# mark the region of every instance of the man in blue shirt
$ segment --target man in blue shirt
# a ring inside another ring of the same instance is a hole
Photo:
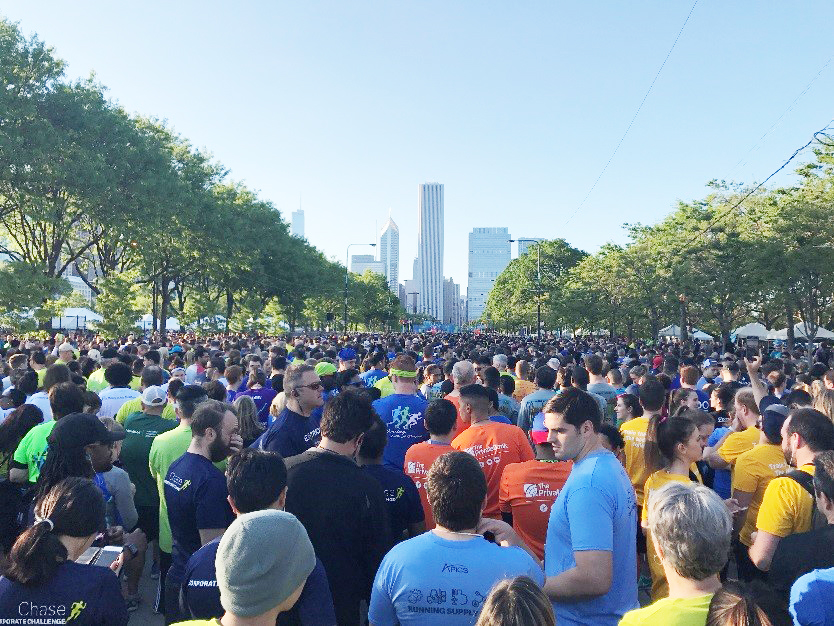
[[[209,400],[199,405],[191,420],[192,440],[185,454],[171,464],[164,482],[164,493],[172,536],[172,562],[165,579],[165,607],[166,623],[171,623],[179,618],[179,587],[183,580],[187,561],[201,546],[221,535],[232,520],[232,514],[227,501],[226,481],[223,473],[213,465],[241,449],[242,441],[239,434],[237,417],[226,403]]]
[[[482,606],[491,589],[499,580],[527,575],[540,586],[545,580],[539,565],[512,527],[502,521],[482,518],[481,514],[487,491],[486,479],[477,460],[464,451],[453,451],[440,456],[432,465],[427,478],[428,497],[437,525],[433,530],[398,544],[384,558],[375,577],[369,608],[369,622],[374,626],[402,624],[474,625]],[[494,542],[483,537],[487,532],[494,536]]]
[[[376,382],[386,376],[385,365],[386,357],[385,353],[380,351],[371,355],[368,359],[370,361],[371,369],[359,375],[363,380],[368,388],[373,387]]]
[[[795,624],[806,625],[817,625],[821,626],[834,623],[834,605],[830,600],[834,591],[834,568],[815,570],[802,576],[793,584],[790,594],[790,612]]]
[[[600,444],[598,434],[602,419],[598,404],[591,395],[576,388],[571,388],[548,402],[544,409],[544,421],[556,460],[574,462],[572,472],[551,509],[545,545],[545,572],[548,578],[543,590],[552,601],[558,624],[590,624],[615,626],[627,611],[638,608],[635,539],[637,528],[636,502],[633,488],[622,465],[613,454]]]
[[[556,393],[553,389],[556,379],[556,371],[549,366],[544,366],[537,369],[535,376],[536,391],[524,397],[520,405],[517,424],[524,432],[528,437],[532,426],[532,421],[535,415],[540,412],[542,408]]]
[[[288,367],[285,373],[284,390],[287,401],[286,407],[269,427],[250,447],[278,452],[285,458],[298,455],[317,444],[320,434],[319,429],[320,413],[315,410],[323,405],[322,384],[319,376],[313,367],[303,364]]]
[[[386,425],[388,436],[388,441],[383,454],[383,464],[402,470],[406,452],[410,446],[429,439],[429,434],[424,425],[424,416],[428,402],[417,394],[415,361],[409,356],[401,354],[392,361],[389,374],[395,392],[374,402],[373,407]]]
[[[287,491],[287,471],[283,460],[278,453],[247,449],[229,459],[227,474],[227,485],[231,507],[236,516],[266,509],[283,510]],[[225,613],[220,601],[215,562],[221,536],[204,545],[192,555],[187,564],[180,593],[181,605],[186,610],[188,619],[208,619],[220,617]],[[315,567],[307,579],[297,604],[289,611],[279,617],[279,624],[299,623],[303,625],[332,626],[336,624],[332,598],[324,568],[317,558]]]

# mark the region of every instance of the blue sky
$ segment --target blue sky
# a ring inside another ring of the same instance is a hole
[[[95,76],[128,111],[164,118],[194,145],[207,148],[240,179],[288,216],[302,201],[309,241],[343,263],[347,243],[374,241],[390,210],[401,231],[401,280],[410,277],[416,242],[418,183],[432,181],[445,183],[445,274],[466,286],[468,233],[473,227],[508,226],[513,237],[565,237],[571,244],[591,252],[607,241],[625,242],[622,222],[656,222],[681,200],[704,197],[708,180],[761,181],[834,116],[834,62],[829,64],[834,2],[699,1],[675,49],[614,161],[582,208],[570,219],[611,155],[692,6],[691,0],[567,2],[456,2],[428,0],[261,2],[85,2],[6,0],[0,10],[28,36],[35,33],[68,62],[68,77]],[[789,183],[792,166],[776,182]],[[819,72],[809,90],[794,102]]]

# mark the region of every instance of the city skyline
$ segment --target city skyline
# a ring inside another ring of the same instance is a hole
[[[478,320],[485,309],[488,296],[497,278],[511,261],[510,234],[507,227],[475,227],[469,234],[469,245],[467,294],[467,315],[469,321]]]
[[[418,238],[419,294],[419,311],[439,320],[444,320],[444,296],[443,292],[444,274],[444,183],[421,183],[418,188]]]

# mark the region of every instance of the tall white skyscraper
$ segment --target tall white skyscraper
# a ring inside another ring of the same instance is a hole
[[[305,235],[305,228],[304,211],[300,209],[299,210],[293,211],[291,215],[291,235],[304,239]]]
[[[419,185],[418,233],[418,254],[420,273],[420,311],[438,320],[444,320],[443,284],[444,234],[444,185],[439,183],[428,183]]]
[[[511,257],[510,248],[510,236],[507,228],[474,228],[469,235],[469,264],[467,293],[468,305],[468,316],[470,321],[478,319],[484,311],[489,293],[497,278],[510,262]]]
[[[379,248],[380,250],[380,260],[383,265],[389,288],[393,292],[397,295],[399,287],[399,229],[389,214],[389,219],[384,226],[380,234]]]

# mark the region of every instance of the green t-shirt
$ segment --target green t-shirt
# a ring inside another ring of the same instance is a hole
[[[99,368],[92,373],[88,379],[86,389],[98,393],[106,388],[110,385],[104,378],[104,368]]]
[[[127,417],[134,413],[141,412],[142,410],[141,397],[137,397],[126,401],[119,409],[115,416],[115,420],[119,423],[124,425]],[[162,418],[176,422],[176,413],[172,403],[167,403],[164,408],[162,414]]]
[[[172,553],[172,537],[164,494],[164,482],[171,464],[186,452],[190,444],[192,436],[191,426],[180,423],[176,428],[156,436],[152,443],[149,454],[149,466],[150,472],[156,484],[159,501],[160,518],[159,523],[159,546],[163,552]],[[214,465],[224,472],[228,463],[224,460]]]
[[[713,594],[708,594],[691,598],[664,598],[644,608],[633,610],[625,614],[619,623],[619,626],[704,626]]]
[[[127,437],[123,440],[120,457],[123,465],[136,489],[134,500],[136,506],[142,506],[155,507],[159,505],[159,497],[154,479],[151,475],[149,467],[149,455],[155,437],[160,434],[176,428],[177,422],[154,415],[149,415],[141,411],[132,413],[124,422]]]
[[[27,433],[20,442],[13,456],[14,461],[28,467],[28,479],[30,483],[36,483],[39,476],[41,468],[46,458],[48,447],[47,439],[55,425],[55,420],[50,421],[36,426]]]

